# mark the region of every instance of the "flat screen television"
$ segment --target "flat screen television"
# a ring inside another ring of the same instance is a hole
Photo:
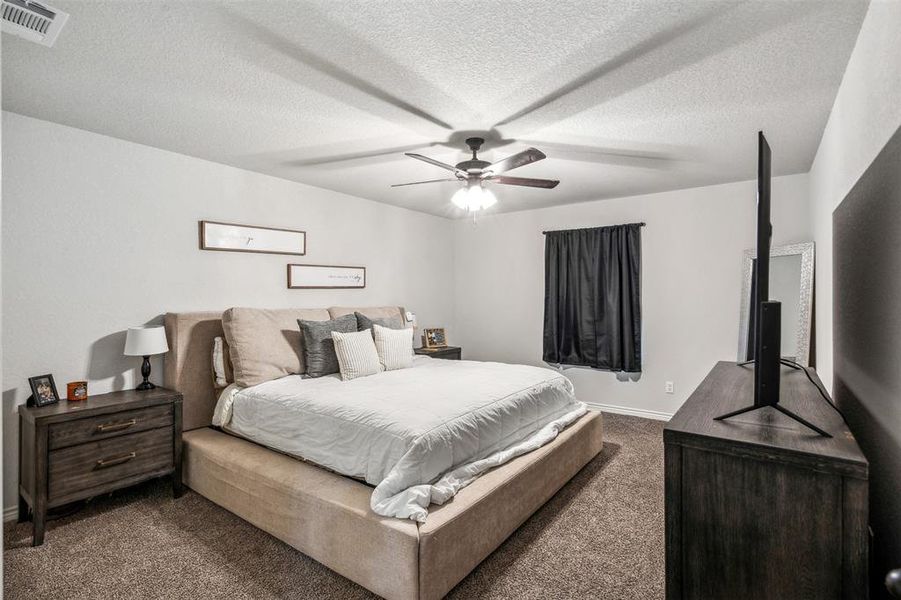
[[[754,300],[755,323],[754,336],[754,362],[755,366],[754,389],[754,401],[756,407],[776,404],[779,400],[781,312],[781,303],[769,301],[769,268],[772,232],[771,215],[771,150],[762,130],[758,135],[757,225],[757,247],[755,265],[755,288],[756,294]]]
[[[793,413],[779,404],[781,368],[783,364],[798,369],[804,368],[781,358],[781,303],[769,300],[769,271],[772,230],[771,217],[771,150],[762,130],[758,135],[757,227],[757,243],[753,289],[752,320],[753,360],[742,365],[754,363],[754,403],[714,419],[722,420],[768,406],[777,410],[822,435],[830,437],[826,432]]]

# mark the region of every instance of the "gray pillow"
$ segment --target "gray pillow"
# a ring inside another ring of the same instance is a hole
[[[355,312],[354,315],[356,319],[357,329],[358,331],[362,331],[368,329],[372,332],[374,323],[391,329],[403,329],[405,326],[400,317],[377,318],[373,319],[366,316],[359,312]]]
[[[303,350],[307,377],[319,377],[339,372],[339,365],[331,335],[333,331],[348,333],[357,331],[357,321],[355,315],[346,315],[332,320],[320,321],[297,320],[303,339]]]

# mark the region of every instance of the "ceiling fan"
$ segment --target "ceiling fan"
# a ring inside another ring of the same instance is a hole
[[[485,140],[479,137],[471,137],[464,140],[472,153],[472,158],[452,165],[415,153],[405,153],[406,156],[423,161],[454,173],[454,177],[398,184],[390,186],[397,187],[449,181],[459,181],[466,184],[452,198],[452,202],[459,207],[473,211],[488,207],[497,202],[494,194],[484,186],[489,182],[501,184],[551,189],[560,184],[558,180],[516,177],[505,176],[500,174],[543,159],[547,156],[537,149],[532,147],[494,163],[478,159],[477,153]]]

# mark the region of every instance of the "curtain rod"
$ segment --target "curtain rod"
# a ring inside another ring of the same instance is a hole
[[[558,230],[542,231],[542,234],[545,235],[549,233],[554,233],[566,231],[574,231],[591,229],[595,229],[605,227],[616,227],[614,226],[601,226],[599,227],[594,227],[574,229],[564,230]],[[641,227],[647,226],[645,222],[641,222],[637,223],[624,224],[627,225],[637,225]]]

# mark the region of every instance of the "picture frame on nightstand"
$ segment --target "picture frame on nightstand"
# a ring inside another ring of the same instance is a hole
[[[423,330],[422,339],[423,348],[443,348],[447,347],[446,333],[444,328],[428,328]]]
[[[39,407],[47,406],[53,404],[58,403],[60,399],[55,384],[52,374],[47,374],[27,378],[32,394],[30,400],[34,406]]]

